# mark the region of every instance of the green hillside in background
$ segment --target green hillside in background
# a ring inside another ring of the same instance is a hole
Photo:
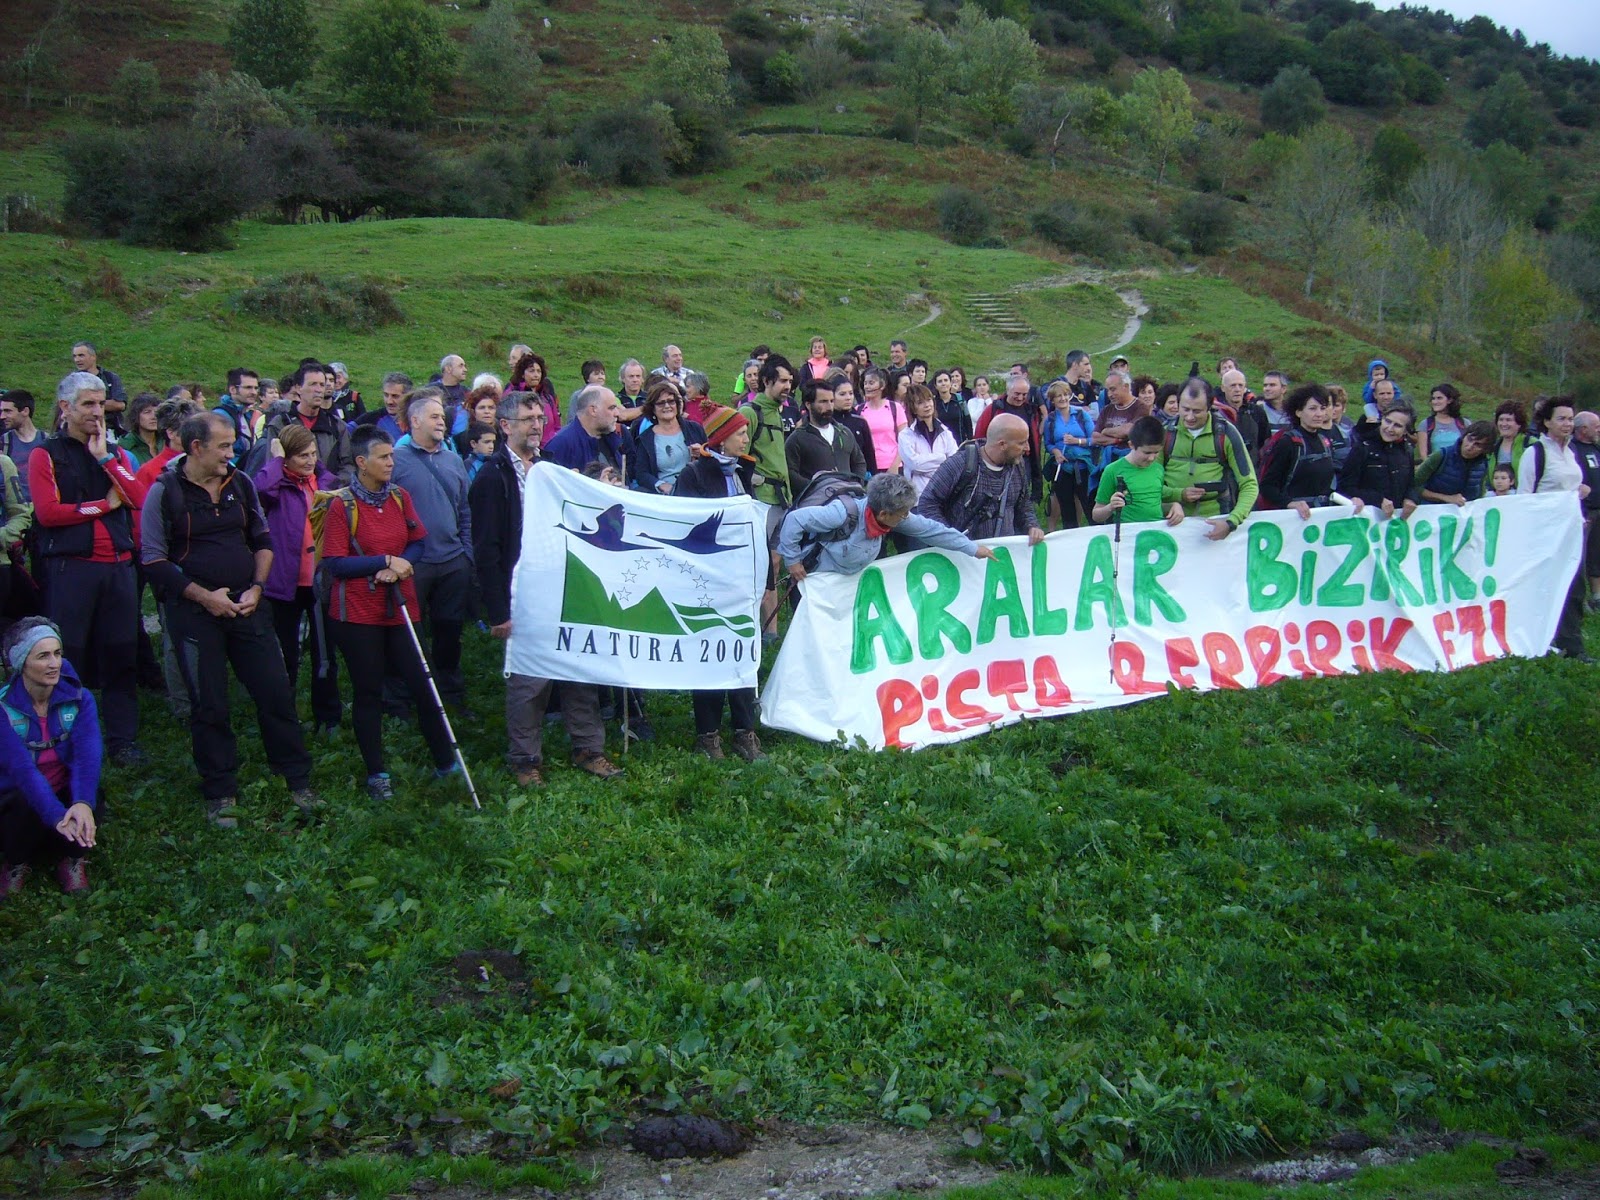
[[[426,369],[449,349],[486,368],[513,340],[535,340],[568,385],[580,357],[651,356],[664,340],[688,341],[700,366],[729,374],[755,342],[797,353],[810,333],[870,342],[914,330],[923,356],[985,370],[1019,357],[1049,371],[1068,348],[1103,349],[1116,342],[1134,289],[1155,311],[1133,347],[1164,377],[1233,352],[1249,365],[1353,384],[1372,354],[1465,386],[1473,404],[1555,388],[1597,394],[1600,214],[1591,125],[1600,107],[1600,69],[1479,20],[1333,0],[1209,0],[1158,6],[1111,0],[808,4],[635,6],[612,0],[435,5],[418,0],[163,0],[159,3],[22,0],[0,34],[0,191],[7,195],[0,264],[14,336],[3,381],[41,387],[60,368],[66,326],[106,343],[112,364],[150,384],[215,375],[235,360],[281,371],[308,351],[360,360],[362,372]],[[368,232],[405,217],[468,219],[485,227],[399,224],[393,238]],[[413,31],[404,45],[383,42],[395,25]],[[125,251],[95,232],[158,249]]]

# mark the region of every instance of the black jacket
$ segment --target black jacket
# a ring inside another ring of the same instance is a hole
[[[502,445],[484,464],[469,488],[468,501],[471,514],[474,561],[489,625],[498,625],[510,620],[511,579],[521,550],[523,496],[509,450]],[[542,459],[535,459],[527,470],[541,469]]]
[[[792,498],[798,499],[814,476],[821,472],[838,472],[865,479],[868,471],[865,456],[850,428],[834,421],[835,436],[831,445],[808,420],[789,436],[785,446]]]
[[[676,497],[689,498],[720,499],[727,498],[726,478],[718,461],[709,455],[695,456],[679,477],[674,493]],[[741,459],[735,470],[746,495],[754,495],[752,480],[756,463],[749,459]]]
[[[1409,442],[1389,443],[1375,437],[1352,439],[1346,460],[1339,473],[1338,487],[1343,495],[1360,499],[1367,504],[1378,506],[1386,499],[1398,507],[1408,498],[1414,499],[1415,466]]]

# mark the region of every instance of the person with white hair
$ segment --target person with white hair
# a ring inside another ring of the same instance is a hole
[[[455,354],[448,354],[441,359],[437,373],[428,381],[428,386],[436,387],[442,392],[444,399],[443,404],[447,421],[446,436],[453,437],[466,429],[468,417],[465,401],[468,390],[465,381],[468,374],[468,368],[463,358]]]
[[[352,387],[348,368],[344,363],[335,361],[327,364],[331,374],[330,389],[331,394],[329,405],[336,419],[349,423],[353,421],[365,411],[360,393]]]
[[[45,612],[64,633],[65,656],[76,663],[94,662],[101,684],[107,746],[114,761],[127,766],[147,761],[136,743],[138,731],[136,634],[140,624],[132,514],[142,506],[146,491],[127,452],[108,440],[105,385],[97,375],[79,371],[65,376],[57,387],[57,406],[64,419],[64,429],[32,452],[29,461],[30,492],[34,505],[43,578]]]
[[[662,364],[651,372],[652,376],[665,378],[678,385],[679,389],[683,387],[687,370],[684,365],[684,353],[676,344],[668,344],[662,350]]]

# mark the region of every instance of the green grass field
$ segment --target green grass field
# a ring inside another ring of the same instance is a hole
[[[1600,731],[1592,669],[1554,661],[1502,663],[1452,676],[1387,676],[1170,699],[1012,729],[948,750],[872,755],[772,736],[770,763],[726,768],[695,758],[685,696],[653,699],[659,742],[629,757],[627,779],[608,787],[557,766],[548,792],[518,793],[498,764],[503,748],[495,647],[475,633],[468,654],[480,717],[462,730],[487,806],[475,814],[459,790],[430,783],[415,732],[391,725],[400,797],[385,809],[366,800],[348,733],[316,747],[317,781],[332,802],[324,820],[303,823],[263,768],[245,703],[238,721],[248,760],[239,832],[205,827],[182,731],[147,701],[145,742],[170,758],[139,778],[116,772],[92,894],[70,904],[41,882],[0,910],[4,1047],[1,1180],[23,1188],[200,1168],[217,1152],[259,1158],[444,1151],[464,1128],[498,1155],[555,1154],[647,1111],[948,1123],[1003,1160],[1059,1170],[1117,1147],[1156,1173],[1277,1152],[1351,1125],[1380,1135],[1423,1123],[1519,1136],[1563,1131],[1593,1112],[1597,855],[1591,747]]]

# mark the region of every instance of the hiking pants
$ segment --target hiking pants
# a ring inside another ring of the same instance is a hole
[[[505,710],[509,765],[516,768],[542,765],[542,743],[544,717],[554,684],[553,680],[511,673],[506,679]],[[599,714],[599,689],[597,685],[562,681],[559,686],[565,720],[573,754],[597,753],[604,751],[605,733]]]
[[[352,725],[368,776],[386,771],[382,739],[383,687],[386,667],[396,673],[414,698],[417,720],[436,768],[448,768],[455,758],[441,711],[433,700],[422,665],[405,625],[368,625],[331,619],[327,620],[334,641],[344,658],[353,690]]]
[[[253,700],[262,744],[271,770],[282,776],[293,791],[309,787],[311,766],[270,615],[262,604],[250,616],[216,617],[191,601],[180,599],[166,605],[166,615],[191,708],[190,727],[194,761],[201,778],[202,793],[208,801],[237,795],[238,752],[229,710],[229,666]]]
[[[138,734],[136,635],[140,622],[137,579],[133,562],[104,563],[53,555],[45,559],[45,614],[62,630],[64,655],[86,681],[92,679],[102,692],[100,707],[104,744],[109,755],[133,746]]]
[[[319,631],[318,624],[327,622],[326,613],[319,613],[313,587],[297,587],[294,600],[270,600],[273,623],[292,692],[298,693],[298,682],[303,651],[308,646],[312,663],[311,698],[313,720],[318,727],[337,726],[342,722],[343,707],[338,688],[337,660],[325,627]],[[310,635],[303,646],[299,636],[302,614],[310,617]]]

